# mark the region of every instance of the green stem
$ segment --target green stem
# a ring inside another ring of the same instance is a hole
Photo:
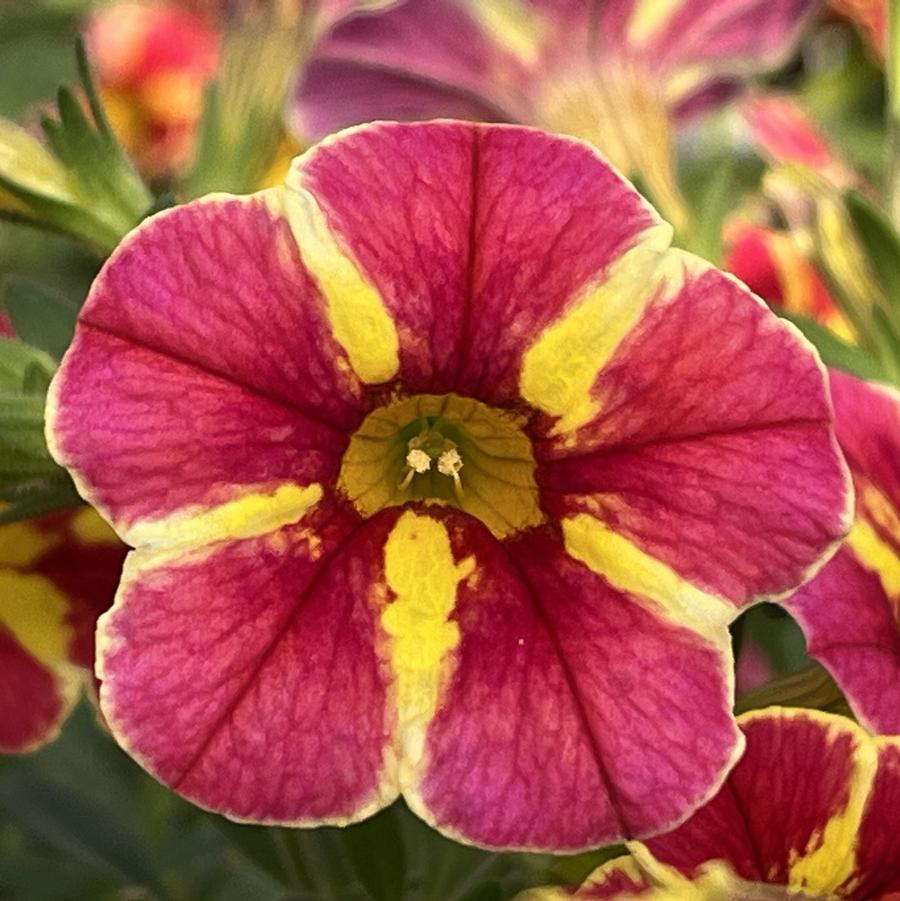
[[[895,227],[900,227],[900,0],[887,0],[887,42],[885,63],[887,84],[886,132],[887,138],[887,164],[885,176],[885,183],[888,211]]]

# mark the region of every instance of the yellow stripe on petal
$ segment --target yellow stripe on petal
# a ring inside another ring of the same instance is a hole
[[[627,38],[629,45],[637,47],[644,46],[660,33],[673,14],[678,8],[678,3],[671,0],[637,0],[633,8],[627,31]]]
[[[654,601],[672,615],[678,621],[690,625],[697,631],[716,640],[721,636],[722,629],[735,617],[735,609],[723,598],[706,592],[680,577],[671,567],[642,550],[624,536],[616,532],[600,520],[588,514],[579,514],[561,521],[565,547],[570,556],[586,565],[594,572],[602,576],[615,588]]]
[[[124,539],[134,546],[164,550],[206,546],[216,541],[249,539],[274,532],[282,527],[299,521],[322,497],[322,488],[318,483],[305,486],[284,483],[272,491],[250,493],[211,508],[187,507],[163,519],[139,521],[126,530],[123,535]]]
[[[816,893],[829,894],[849,879],[856,870],[856,842],[866,804],[872,788],[878,764],[877,746],[865,736],[857,745],[854,752],[854,772],[849,788],[848,802],[843,810],[828,821],[823,830],[817,830],[810,838],[807,849],[789,863],[788,888],[803,889]],[[829,729],[840,735],[841,731],[829,723]]]
[[[399,340],[395,324],[377,290],[364,275],[348,250],[340,245],[315,197],[299,183],[303,171],[294,169],[296,176],[286,189],[271,191],[267,200],[277,213],[287,217],[298,246],[303,265],[315,279],[327,301],[327,312],[333,335],[346,353],[353,371],[364,383],[379,383],[389,381],[397,374],[399,367]]]
[[[69,607],[66,596],[45,576],[7,571],[0,571],[0,623],[10,631],[18,643],[33,657],[48,667],[55,667],[66,660],[73,630],[67,621]]]
[[[892,547],[883,540],[870,523],[863,519],[857,519],[854,523],[847,540],[854,555],[866,568],[875,572],[879,577],[885,592],[890,598],[900,598],[900,558]]]
[[[433,518],[406,511],[396,522],[385,546],[385,571],[387,584],[397,598],[382,611],[381,624],[390,639],[389,660],[394,679],[394,688],[398,713],[398,734],[402,743],[401,756],[400,787],[410,784],[421,761],[427,727],[437,708],[440,694],[448,670],[447,657],[458,644],[460,636],[458,625],[449,618],[455,606],[458,584],[474,570],[474,559],[470,557],[459,563],[455,562],[446,527]]]
[[[30,521],[20,521],[0,527],[0,567],[9,567],[23,569],[32,566],[44,555],[61,542],[60,534],[39,529]]]
[[[529,14],[520,0],[492,0],[488,2],[481,0],[468,0],[467,9],[482,29],[494,43],[525,63],[532,64],[538,61],[546,29],[536,16]]]
[[[648,237],[623,257],[599,281],[586,287],[563,316],[544,330],[525,353],[520,380],[521,396],[533,406],[559,419],[554,429],[555,435],[571,432],[591,421],[601,409],[601,402],[592,395],[592,389],[600,372],[613,356],[620,344],[639,322],[649,304],[664,292],[676,293],[682,287],[684,267],[687,260],[678,254],[661,254],[669,242],[669,229],[654,227]]]

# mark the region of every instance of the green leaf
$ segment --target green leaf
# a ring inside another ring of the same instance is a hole
[[[796,326],[816,348],[825,364],[868,380],[885,380],[886,375],[880,363],[855,346],[844,341],[828,329],[811,318],[779,308],[774,308],[776,313]]]
[[[30,366],[36,366],[43,370],[49,380],[56,368],[56,364],[52,358],[41,350],[22,341],[6,338],[0,338],[0,390],[5,389],[15,391],[21,391],[25,382],[26,372]]]
[[[874,205],[871,201],[855,190],[845,192],[844,199],[854,228],[876,276],[883,290],[894,306],[900,305],[900,238],[885,214]]]
[[[38,772],[19,771],[0,780],[0,810],[11,821],[39,837],[66,857],[71,856],[89,866],[133,884],[147,887],[160,897],[165,894],[156,869],[139,838],[121,817],[111,819],[108,811],[60,785],[47,782]]]
[[[19,485],[0,489],[0,499],[7,501],[8,505],[0,511],[0,525],[32,518],[60,510],[81,506],[85,503],[78,493],[69,475],[58,466],[48,476]],[[0,465],[0,484],[10,478]]]
[[[802,669],[778,678],[737,700],[735,708],[737,714],[770,706],[786,706],[821,710],[852,717],[849,706],[844,696],[828,672],[819,663],[814,663]]]
[[[60,359],[71,341],[79,308],[65,297],[36,283],[19,278],[9,278],[6,283],[3,301],[16,332],[23,341],[46,352],[56,360]]]

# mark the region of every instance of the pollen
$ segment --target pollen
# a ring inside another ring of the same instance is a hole
[[[458,478],[458,474],[464,464],[455,446],[443,452],[437,460],[438,472],[449,477]]]
[[[410,470],[418,474],[423,474],[430,470],[432,461],[430,456],[424,451],[417,448],[412,448],[406,456],[406,463]]]

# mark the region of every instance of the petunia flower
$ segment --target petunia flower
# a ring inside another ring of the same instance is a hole
[[[757,294],[773,306],[816,320],[844,339],[852,340],[853,332],[839,309],[822,277],[801,249],[801,243],[788,231],[756,224],[746,216],[736,215],[727,222],[724,236],[726,248],[724,267],[744,282]]]
[[[111,605],[126,550],[96,511],[86,508],[76,511],[49,515],[37,519],[0,526],[0,753],[19,753],[32,750],[53,739],[84,688],[91,685],[94,656],[94,633],[97,617]]]
[[[786,604],[806,635],[810,654],[828,668],[843,691],[859,721],[878,733],[900,734],[900,394],[893,388],[868,383],[833,369],[830,379],[836,414],[836,430],[856,487],[856,519],[846,544],[814,580],[799,590]]]
[[[598,869],[573,896],[577,899],[643,899],[647,901],[786,901],[790,898],[894,901],[900,889],[900,738],[872,738],[848,719],[816,711],[772,708],[743,715],[739,720],[748,748],[717,796],[673,832],[629,846],[632,855],[615,859]],[[523,893],[517,901],[553,901],[574,898],[568,890],[546,888]]]
[[[101,8],[91,19],[87,31],[87,41],[100,85],[103,101],[118,137],[146,175],[155,178],[168,177],[183,170],[190,161],[202,109],[203,91],[216,69],[219,37],[215,29],[206,19],[173,2],[141,2],[137,0],[121,0]]]
[[[624,174],[639,174],[661,207],[679,227],[687,217],[676,183],[671,134],[673,126],[728,98],[752,74],[776,67],[786,60],[818,3],[814,0],[702,0],[681,3],[635,2],[628,0],[508,0],[499,4],[474,0],[406,0],[376,14],[358,16],[338,27],[319,47],[298,86],[290,120],[298,140],[307,143],[349,125],[379,119],[428,119],[440,116],[521,123],[592,141]]]
[[[670,245],[672,230],[587,144],[518,127],[445,123],[369,125],[332,138],[298,158],[285,185],[247,197],[215,196],[156,215],[127,238],[98,277],[50,393],[47,433],[52,452],[135,551],[129,556],[115,606],[99,625],[98,656],[102,708],[119,742],[158,778],[198,804],[240,820],[297,825],[358,821],[403,795],[417,813],[448,835],[489,846],[560,849],[593,846],[675,825],[716,790],[743,748],[732,714],[734,672],[727,626],[747,603],[792,590],[818,568],[849,527],[848,481],[833,435],[823,368],[809,345],[733,279]]]
[[[816,265],[816,244],[828,248],[825,260],[830,275],[841,284],[852,284],[860,306],[868,307],[876,290],[860,268],[866,262],[860,259],[840,193],[850,187],[870,193],[871,189],[847,163],[798,100],[786,94],[756,94],[746,98],[740,107],[748,136],[758,153],[773,167],[763,181],[765,199],[758,198],[727,220],[723,235],[726,247],[725,266],[772,305],[817,321],[845,340],[854,341],[857,333],[840,308]],[[787,224],[776,227],[773,223],[778,219]]]
[[[751,138],[758,151],[772,163],[781,165],[792,164],[803,166],[819,174],[839,190],[862,185],[862,180],[844,159],[839,151],[819,127],[805,108],[792,95],[777,93],[756,93],[743,100],[740,109]]]

